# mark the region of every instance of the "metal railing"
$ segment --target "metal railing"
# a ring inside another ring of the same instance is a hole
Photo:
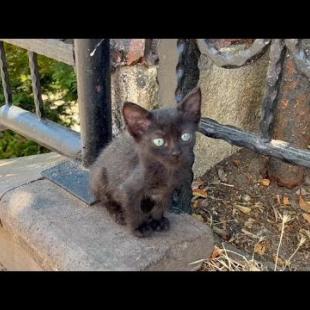
[[[0,109],[0,124],[48,148],[75,160],[81,160],[86,168],[91,164],[101,148],[111,140],[111,116],[109,40],[105,40],[98,46],[100,40],[92,39],[81,39],[75,40],[74,45],[64,43],[59,40],[15,39],[1,39],[0,44],[0,67],[5,103]],[[39,69],[37,59],[37,53],[74,66],[77,74],[78,97],[81,134],[49,120],[44,117],[44,104],[42,98]],[[13,105],[13,101],[3,41],[24,48],[28,49],[29,64],[31,75],[35,109],[35,114]],[[91,54],[94,49],[95,53]]]

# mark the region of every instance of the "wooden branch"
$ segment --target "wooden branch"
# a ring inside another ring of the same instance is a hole
[[[209,137],[217,139],[221,139],[231,144],[241,147],[245,147],[257,153],[275,157],[285,162],[296,165],[304,166],[310,168],[310,151],[305,150],[292,147],[287,142],[276,140],[267,141],[259,137],[254,134],[245,132],[235,127],[221,124],[209,118],[203,118],[200,123],[199,132]]]
[[[70,65],[74,66],[74,56],[73,45],[65,43],[57,39],[0,39],[2,41],[9,43],[36,53],[56,60]]]

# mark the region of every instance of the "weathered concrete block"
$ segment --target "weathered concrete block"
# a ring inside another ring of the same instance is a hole
[[[257,131],[259,124],[261,112],[261,104],[265,86],[265,81],[268,62],[268,51],[264,56],[252,64],[241,68],[233,69],[226,69],[218,67],[209,60],[206,55],[201,54],[199,63],[200,73],[200,79],[199,83],[202,91],[202,116],[211,118],[223,124],[231,125],[253,132]],[[197,142],[195,150],[196,158],[194,169],[195,176],[200,176],[208,169],[235,152],[239,149],[221,140],[216,140],[208,138],[198,133],[197,136]]]
[[[125,101],[131,101],[149,109],[153,109],[158,107],[158,94],[157,71],[156,66],[147,67],[143,65],[138,65],[134,66],[124,66],[116,68],[112,75],[111,85],[112,83],[112,91],[111,95],[112,99],[113,127],[113,135],[118,135],[120,128],[123,128],[123,125],[121,113],[122,106]]]
[[[14,187],[5,193],[0,201],[0,219],[4,230],[29,253],[31,253],[31,259],[44,270],[179,270],[191,270],[190,262],[207,257],[211,254],[213,247],[213,238],[210,228],[189,215],[168,214],[171,224],[171,230],[167,232],[156,233],[151,238],[139,239],[130,234],[126,227],[115,224],[104,208],[97,205],[90,207],[68,193],[61,188],[47,180],[38,179],[24,185]],[[21,166],[24,158],[20,158],[17,165]],[[28,161],[28,165],[32,165],[36,160],[33,156],[33,162]],[[47,167],[41,162],[42,171]],[[3,168],[6,161],[1,161]],[[14,269],[20,269],[16,265]]]
[[[26,246],[26,250],[17,240],[15,240],[13,236],[3,229],[0,224],[0,270],[19,271],[39,271],[43,270],[37,262],[32,257],[33,253],[29,253]]]
[[[57,164],[57,163],[65,159],[62,156],[52,152],[52,153],[30,156],[25,157],[21,158],[16,158],[5,160],[0,160],[0,199],[3,194],[7,191],[17,187],[31,182],[40,178],[41,178],[41,172],[43,166],[47,168]]]

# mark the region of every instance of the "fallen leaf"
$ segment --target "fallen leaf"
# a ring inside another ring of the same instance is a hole
[[[227,182],[227,180],[228,180],[226,175],[223,169],[221,168],[220,167],[217,171],[219,179],[223,182]]]
[[[264,242],[260,242],[256,244],[254,248],[254,252],[260,255],[264,255],[266,250],[266,246]]]
[[[279,267],[285,267],[286,265],[286,263],[284,259],[283,259],[279,256],[278,255],[277,264]],[[276,254],[273,254],[273,259],[275,263],[276,261]]]
[[[290,204],[288,196],[284,196],[283,199],[283,204],[286,205],[290,205]]]
[[[204,181],[200,179],[197,179],[193,181],[192,184],[192,188],[193,190],[197,189],[202,185],[204,184]]]
[[[193,189],[193,191],[192,191],[194,196],[202,197],[203,198],[207,198],[208,196],[208,195],[207,191],[200,189]]]
[[[306,221],[310,224],[310,214],[304,213],[303,212],[303,216]]]
[[[299,196],[299,204],[300,208],[309,213],[310,213],[310,202],[306,201],[301,197],[303,196]]]
[[[245,194],[241,197],[243,201],[247,202],[251,201],[251,196],[247,195],[249,194]]]
[[[260,210],[264,210],[264,206],[262,202],[256,202],[253,207],[256,208],[258,208]]]
[[[249,218],[244,224],[244,226],[248,228],[252,228],[253,224],[255,221],[253,218]]]
[[[247,264],[250,272],[251,271],[260,271],[262,270],[258,268],[253,261],[248,261]]]
[[[302,229],[299,230],[299,233],[304,236],[308,238],[310,241],[310,231],[302,228]]]
[[[196,209],[200,207],[200,200],[198,199],[199,200],[195,200],[192,205],[192,207]]]
[[[213,226],[212,229],[214,232],[226,241],[228,241],[231,237],[231,233],[223,229],[221,229],[215,226]]]
[[[235,166],[238,167],[239,167],[240,163],[241,163],[240,160],[234,160],[232,161]]]
[[[251,232],[246,230],[243,228],[242,227],[241,232],[242,232],[246,235],[250,237],[255,239],[259,238],[259,237]]]
[[[212,253],[210,257],[210,259],[214,259],[221,256],[223,252],[223,250],[216,246],[215,245]]]
[[[249,214],[251,212],[251,208],[239,205],[237,205],[233,206],[239,209],[239,210],[245,214]]]
[[[268,179],[262,179],[258,182],[263,186],[268,187],[270,184],[270,180]]]
[[[209,201],[206,199],[202,199],[200,203],[200,207],[203,207],[204,208],[209,206]]]
[[[204,220],[202,216],[198,214],[194,214],[196,213],[192,214],[192,216],[196,218],[198,220],[202,222],[204,222]]]
[[[300,188],[295,192],[298,196],[302,195],[306,195],[310,193],[303,187],[302,187]]]

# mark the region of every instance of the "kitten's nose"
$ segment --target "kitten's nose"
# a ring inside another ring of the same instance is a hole
[[[181,155],[181,151],[178,149],[174,149],[171,154],[173,157],[177,158]]]

